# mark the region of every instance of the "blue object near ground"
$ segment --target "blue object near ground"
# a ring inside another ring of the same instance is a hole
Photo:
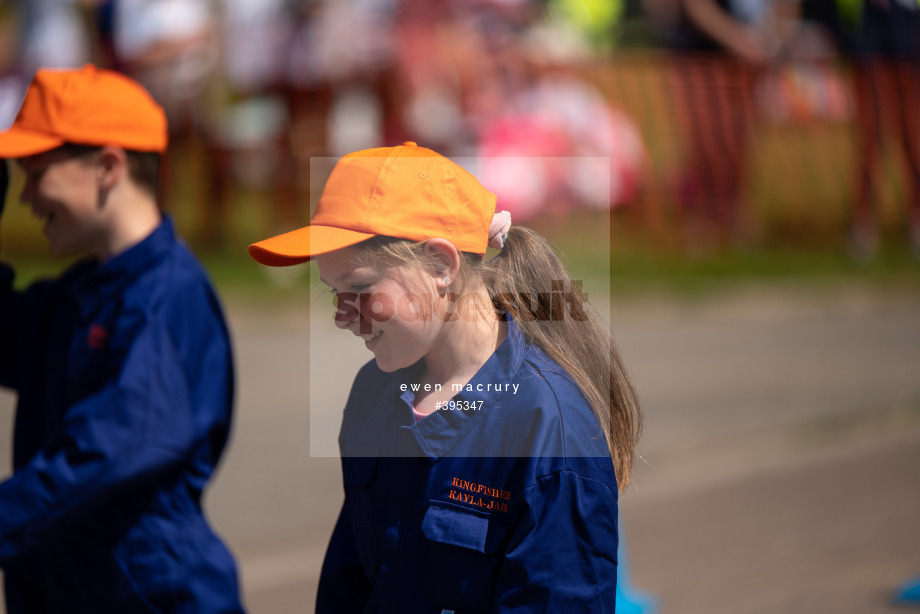
[[[894,601],[896,604],[907,605],[915,605],[920,606],[920,575],[906,582],[899,587],[895,594]]]
[[[658,610],[658,600],[651,595],[637,590],[633,588],[625,541],[621,530],[618,548],[618,567],[616,597],[616,614],[655,614]]]

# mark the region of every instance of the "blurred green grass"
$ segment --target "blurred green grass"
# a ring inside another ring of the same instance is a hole
[[[739,283],[778,284],[803,284],[830,288],[854,282],[875,287],[920,289],[920,263],[908,249],[897,228],[887,230],[877,257],[866,264],[857,264],[847,255],[842,227],[817,207],[807,220],[784,214],[781,200],[777,204],[765,203],[767,216],[761,220],[763,230],[758,240],[724,249],[695,252],[682,246],[674,229],[653,233],[634,220],[629,211],[614,211],[612,217],[587,212],[569,217],[564,223],[550,219],[533,223],[560,251],[577,277],[610,275],[610,290],[616,294],[664,291],[677,295],[694,295],[723,290]],[[301,296],[308,289],[306,270],[270,269],[253,262],[246,250],[248,244],[273,234],[268,213],[272,195],[244,189],[234,195],[232,208],[223,223],[227,234],[221,247],[207,250],[196,239],[198,217],[190,198],[171,197],[171,211],[180,234],[187,238],[222,293],[239,300],[268,304]],[[17,270],[16,287],[24,287],[40,277],[54,276],[68,265],[70,259],[50,257],[37,221],[11,197],[0,227],[0,259],[13,263]]]
[[[920,291],[920,264],[903,243],[894,240],[884,243],[876,258],[867,264],[855,264],[848,256],[841,241],[767,241],[725,250],[695,253],[632,232],[630,224],[617,211],[612,218],[586,215],[553,230],[553,223],[535,224],[536,228],[545,233],[577,276],[595,277],[610,274],[610,289],[616,295],[666,292],[678,296],[690,296],[725,290],[740,283],[784,286],[798,284],[827,289],[855,283],[880,289],[911,289]],[[249,243],[266,237],[267,222],[251,223],[265,204],[254,198],[250,202],[240,199],[233,229],[223,247],[211,251],[196,247],[194,216],[181,212],[174,217],[180,234],[192,238],[191,245],[221,292],[236,300],[265,304],[302,298],[307,291],[308,275],[305,267],[293,269],[271,269],[260,265],[249,257],[246,248]],[[16,287],[24,287],[36,279],[55,275],[67,266],[71,259],[51,257],[48,253],[37,221],[30,219],[24,208],[11,205],[0,226],[0,257],[17,268]],[[245,212],[247,206],[257,210]]]

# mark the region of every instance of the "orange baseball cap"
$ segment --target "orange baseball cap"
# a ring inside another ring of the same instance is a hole
[[[489,228],[495,211],[496,197],[482,186],[470,173],[449,159],[427,148],[419,147],[412,141],[399,146],[369,149],[348,154],[339,160],[328,179],[309,226],[249,245],[249,253],[256,261],[269,266],[287,266],[306,262],[315,256],[353,245],[378,235],[421,241],[437,237],[451,241],[459,251],[485,254],[489,238]]]
[[[88,64],[80,69],[59,70],[45,69],[37,71],[27,91],[22,105],[11,127],[0,135],[0,158],[16,158],[38,154],[68,143],[103,146],[114,145],[137,151],[165,152],[168,144],[167,123],[164,111],[141,85],[122,74]]]

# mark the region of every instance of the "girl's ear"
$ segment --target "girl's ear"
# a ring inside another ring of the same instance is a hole
[[[427,254],[434,257],[438,262],[438,268],[431,273],[439,287],[447,287],[455,280],[458,274],[460,266],[460,254],[454,245],[448,240],[441,238],[433,238],[425,242],[425,250]]]

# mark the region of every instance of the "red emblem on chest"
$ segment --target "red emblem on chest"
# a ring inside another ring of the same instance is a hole
[[[89,328],[87,339],[87,345],[92,348],[98,350],[104,348],[107,342],[109,335],[108,331],[101,325],[93,323]]]

